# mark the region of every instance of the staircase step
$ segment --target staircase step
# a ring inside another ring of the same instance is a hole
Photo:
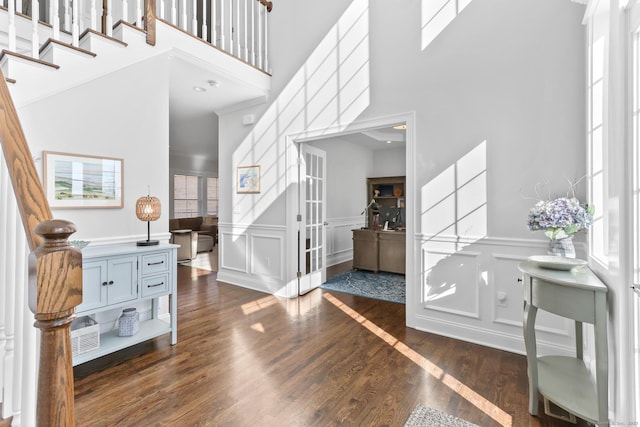
[[[94,30],[88,29],[81,33],[79,47],[92,52],[99,52],[103,48],[114,48],[119,49],[127,47],[127,43]]]
[[[73,63],[83,63],[87,59],[95,58],[96,54],[87,50],[70,45],[50,38],[45,44],[43,44],[40,50],[40,59],[52,63],[70,65]]]
[[[60,67],[57,65],[40,59],[36,59],[25,55],[4,50],[0,54],[0,67],[7,78],[15,79],[18,75],[22,76],[27,75],[32,75],[35,73],[50,72],[58,70]],[[23,72],[26,74],[19,74]]]
[[[17,38],[16,43],[18,53],[30,54],[31,50],[31,44],[32,24],[31,17],[16,12],[15,18],[16,34]],[[45,22],[39,21],[38,27],[39,31],[40,43],[49,38],[53,37],[53,29],[51,25]],[[0,36],[6,37],[8,29],[8,17],[7,8],[0,6],[0,10],[6,13],[0,13]],[[59,38],[62,42],[71,43],[72,35],[61,28]],[[4,45],[8,44],[5,41]]]
[[[124,21],[120,20],[114,25],[113,30],[113,37],[122,41],[129,44],[132,43],[139,43],[141,42],[146,43],[146,33],[144,30]]]

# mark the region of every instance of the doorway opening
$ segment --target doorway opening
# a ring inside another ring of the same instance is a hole
[[[362,124],[351,131],[294,138],[298,159],[298,187],[296,204],[298,261],[298,294],[302,295],[322,285],[326,279],[353,270],[353,230],[367,228],[370,211],[367,182],[369,178],[395,176],[411,177],[411,172],[408,137],[407,124],[411,117],[404,116]],[[402,202],[404,210],[411,186],[407,185]],[[403,243],[409,261],[412,252],[410,243]],[[406,214],[406,229],[411,228],[411,214]],[[409,272],[408,261],[404,269]]]

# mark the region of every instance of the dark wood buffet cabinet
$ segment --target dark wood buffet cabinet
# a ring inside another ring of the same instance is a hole
[[[395,176],[391,177],[376,177],[367,179],[367,201],[370,202],[366,209],[367,215],[367,228],[352,230],[353,236],[353,269],[371,270],[375,272],[382,271],[405,274],[406,246],[405,248],[406,234],[404,230],[405,222],[405,176]],[[386,224],[388,230],[384,230]]]

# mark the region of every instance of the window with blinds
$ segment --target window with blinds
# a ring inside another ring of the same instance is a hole
[[[207,215],[218,216],[218,178],[213,178],[209,177],[206,181],[206,190],[207,198],[206,209]]]
[[[195,217],[200,215],[199,204],[199,176],[179,175],[174,175],[174,218],[182,218]]]

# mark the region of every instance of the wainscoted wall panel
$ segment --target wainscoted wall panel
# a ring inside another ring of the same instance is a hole
[[[327,266],[335,265],[344,262],[349,261],[353,259],[353,253],[352,230],[360,228],[364,226],[364,216],[356,216],[358,217],[338,218],[327,218],[328,225],[326,226],[327,240]]]
[[[222,230],[219,224],[219,243],[221,248],[224,247],[224,251],[219,250],[219,268],[231,270],[238,272],[247,273],[248,271],[246,263],[247,257],[244,256],[248,253],[248,241],[247,236],[239,233],[235,233]]]
[[[522,284],[517,280],[521,279],[520,271],[516,269],[516,273],[514,276],[513,265],[526,260],[526,257],[504,255],[493,253],[495,268],[493,271],[493,277],[491,281],[495,284],[495,296],[493,300],[495,309],[494,320],[497,323],[501,323],[522,328],[523,326],[523,289]],[[568,337],[573,327],[573,322],[570,320],[539,309],[536,320],[536,330],[558,335],[562,337]]]
[[[477,259],[481,254],[477,252],[451,252],[423,250],[423,264],[425,268],[423,298],[425,308],[478,319],[480,318],[479,305],[479,291],[483,284],[480,283],[482,279],[479,270],[479,264]]]
[[[416,314],[407,320],[410,327],[523,354],[525,352],[522,326],[523,318],[523,287],[518,280],[522,275],[516,266],[529,256],[546,253],[546,240],[485,238],[467,239],[456,236],[427,236],[417,235],[414,241],[420,275],[414,294],[420,297],[409,302]],[[575,341],[572,321],[539,310],[536,326],[539,354],[573,355]]]
[[[264,276],[279,280],[283,280],[283,260],[282,256],[283,240],[281,236],[276,236],[252,234],[251,239],[251,246],[254,256],[251,257],[251,274]],[[255,257],[255,254],[262,254],[262,258]]]
[[[219,223],[219,269],[217,277],[219,281],[228,283],[272,294],[289,297],[297,296],[296,277],[287,277],[287,261],[285,245],[286,227],[280,226]],[[296,254],[290,254],[291,262],[297,263]]]
[[[526,260],[526,257],[497,254],[493,254],[495,268],[493,269],[490,280],[495,286],[495,294],[492,300],[494,309],[494,322],[497,323],[522,328],[523,324],[523,288],[521,282],[517,281],[522,278],[517,269],[514,272],[513,265]]]

